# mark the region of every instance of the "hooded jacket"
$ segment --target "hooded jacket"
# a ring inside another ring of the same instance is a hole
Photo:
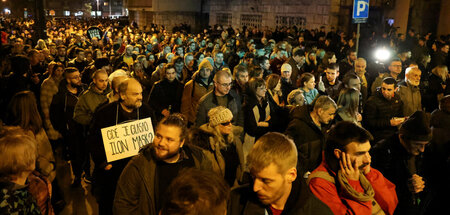
[[[188,117],[188,121],[194,124],[196,119],[196,115],[198,107],[199,101],[203,96],[214,89],[214,86],[211,75],[206,84],[202,82],[199,72],[203,67],[200,66],[199,70],[193,74],[192,79],[187,82],[184,87],[181,103],[181,113]],[[209,61],[205,61],[209,64],[210,66]]]
[[[99,92],[96,88],[94,84],[95,83],[91,83],[88,89],[80,96],[78,101],[76,104],[73,117],[76,122],[83,125],[88,125],[92,122],[92,118],[97,107],[101,104],[105,103],[107,100],[107,94],[111,91],[110,88],[108,88],[102,92]]]
[[[291,116],[291,120],[286,130],[285,134],[291,137],[294,141],[297,147],[299,154],[299,162],[304,165],[301,165],[300,173],[314,170],[318,166],[320,165],[322,158],[322,151],[324,148],[325,139],[324,136],[325,127],[319,128],[313,121],[310,114],[311,110],[313,107],[309,105],[303,105],[305,106],[300,106],[293,109],[290,114]]]

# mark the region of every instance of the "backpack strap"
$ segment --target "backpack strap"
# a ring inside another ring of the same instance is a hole
[[[335,178],[331,176],[328,172],[322,171],[316,171],[312,173],[311,173],[308,178],[306,182],[307,182],[308,186],[309,184],[309,183],[312,178],[316,178],[316,177],[324,179],[334,184],[335,184]]]

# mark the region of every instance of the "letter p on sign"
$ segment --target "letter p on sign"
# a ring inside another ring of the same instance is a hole
[[[353,18],[359,19],[362,18],[368,18],[369,8],[369,0],[354,0],[353,14]]]

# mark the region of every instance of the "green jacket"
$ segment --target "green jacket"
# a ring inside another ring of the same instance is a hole
[[[157,215],[158,213],[155,206],[155,185],[157,185],[159,180],[156,169],[156,161],[152,152],[154,147],[150,144],[141,149],[140,154],[132,158],[123,171],[118,181],[115,196],[113,207],[113,213],[116,215],[131,214],[138,215]],[[191,152],[191,156],[194,160],[196,168],[212,171],[212,167],[210,161],[205,156],[200,148],[186,144],[182,147]]]
[[[90,124],[95,111],[98,106],[108,101],[107,96],[107,95],[110,91],[109,87],[101,93],[96,90],[94,85],[92,82],[89,87],[79,98],[74,110],[74,114],[73,119],[78,123],[84,125],[88,125]]]

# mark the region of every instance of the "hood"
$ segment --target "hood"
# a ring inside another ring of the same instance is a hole
[[[306,122],[311,121],[312,121],[310,114],[310,111],[313,107],[310,105],[304,105],[302,106],[298,106],[291,110],[290,115],[291,116],[291,120],[296,119],[301,120]]]
[[[93,82],[91,82],[88,88],[89,91],[99,95],[104,95],[106,96],[110,91],[111,93],[111,89],[109,83],[108,84],[107,88],[101,93],[96,89]]]

